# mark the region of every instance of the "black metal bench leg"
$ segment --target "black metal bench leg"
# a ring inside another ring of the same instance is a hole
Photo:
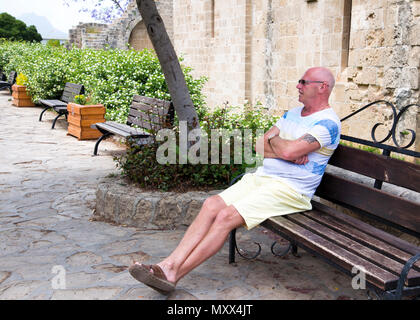
[[[93,155],[95,156],[97,155],[98,147],[99,143],[103,140],[112,135],[113,135],[112,133],[108,132],[104,134],[99,138],[95,144],[94,151]]]
[[[235,262],[235,258],[236,240],[236,229],[234,229],[230,232],[229,239],[229,264],[230,264]]]
[[[51,129],[54,129],[56,122],[58,119],[60,117],[66,114],[62,113],[59,113],[55,118],[53,121]]]
[[[395,293],[386,292],[385,297],[385,299],[394,300],[401,300],[402,296],[403,296],[404,286],[406,280],[409,272],[415,263],[420,260],[420,253],[418,253],[410,258],[406,263],[403,268],[401,272]]]
[[[298,246],[294,243],[292,243],[292,255],[297,256],[298,256]]]
[[[42,121],[42,117],[45,112],[52,107],[48,107],[44,108],[44,109],[41,113],[39,119],[39,121]]]

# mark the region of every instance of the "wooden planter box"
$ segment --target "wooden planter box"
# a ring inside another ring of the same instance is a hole
[[[76,137],[80,140],[96,139],[103,135],[99,130],[90,128],[91,125],[100,122],[105,122],[105,108],[102,104],[96,105],[81,105],[74,103],[70,103],[67,105],[68,117],[67,119],[68,123],[68,134]]]
[[[26,90],[26,86],[14,84],[12,87],[12,96],[13,98],[12,103],[14,106],[21,107],[34,107],[35,105],[32,101],[31,97],[27,94]]]

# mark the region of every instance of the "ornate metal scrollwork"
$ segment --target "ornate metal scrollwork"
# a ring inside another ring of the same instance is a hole
[[[256,253],[250,257],[246,255],[250,255],[250,253],[242,249],[238,249],[238,248],[235,242],[235,248],[237,253],[243,258],[249,260],[255,259],[261,252],[261,245],[259,244],[260,243],[254,242],[258,247],[258,249]]]
[[[382,123],[377,123],[372,127],[371,134],[372,140],[377,144],[381,144],[387,141],[392,137],[392,140],[397,149],[392,151],[398,152],[403,149],[407,149],[413,145],[416,139],[416,134],[414,130],[410,129],[405,129],[404,131],[411,134],[411,138],[409,142],[405,145],[401,146],[397,139],[397,126],[403,115],[408,109],[414,106],[420,107],[420,104],[410,104],[398,110],[393,104],[388,101],[383,100],[379,100],[368,104],[356,111],[348,115],[340,120],[342,122],[350,118],[364,110],[374,105],[380,104],[382,103],[391,108],[393,117],[392,122],[392,126],[385,138],[381,139],[377,139],[376,134],[379,127],[385,125]],[[420,153],[416,152],[412,152],[410,155],[420,156]],[[348,136],[341,136],[346,140],[350,140]],[[358,139],[350,139],[353,141],[357,142]],[[399,153],[405,153],[404,151]]]
[[[282,252],[278,253],[275,252],[274,248],[278,241],[276,241],[272,243],[271,247],[271,251],[274,256],[281,257],[287,255],[292,248],[292,243],[289,243],[289,244]]]
[[[383,294],[378,292],[377,290],[373,288],[374,289],[368,289],[366,292],[369,301],[370,300],[383,300]]]

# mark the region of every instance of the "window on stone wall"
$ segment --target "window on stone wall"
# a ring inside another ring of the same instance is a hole
[[[351,19],[352,5],[352,0],[346,0],[344,1],[343,22],[342,41],[341,68],[342,70],[348,66],[349,53],[350,41]]]

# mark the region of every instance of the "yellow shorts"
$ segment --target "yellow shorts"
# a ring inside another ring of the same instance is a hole
[[[246,222],[245,227],[249,230],[258,225],[268,218],[312,209],[310,198],[297,192],[280,179],[266,176],[261,176],[251,173],[243,176],[241,180],[220,193],[219,195],[225,202],[228,206],[233,205]]]

